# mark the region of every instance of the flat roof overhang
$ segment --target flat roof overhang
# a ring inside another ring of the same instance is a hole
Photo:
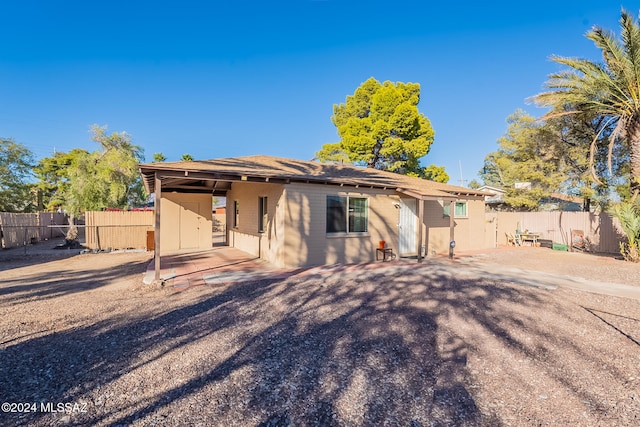
[[[432,200],[441,199],[445,200],[456,199],[452,194],[436,190],[431,191],[428,195],[422,194],[394,186],[366,183],[347,178],[343,179],[325,179],[299,178],[256,175],[222,173],[211,171],[149,169],[140,167],[145,187],[149,193],[154,193],[156,176],[161,180],[163,192],[210,193],[216,196],[224,196],[234,182],[272,183],[279,184],[301,183],[370,189],[378,189],[395,191],[416,198],[424,200]]]
[[[150,193],[155,192],[156,181],[162,184],[162,191],[192,193],[207,193],[216,196],[224,196],[234,182],[274,183],[279,184],[301,183],[323,185],[330,185],[366,189],[378,189],[395,191],[420,200],[438,200],[449,201],[453,200],[481,198],[485,194],[474,190],[468,190],[461,188],[455,188],[444,190],[434,188],[398,187],[399,182],[395,182],[368,175],[364,177],[340,176],[316,176],[292,174],[284,171],[254,169],[241,165],[230,170],[223,166],[221,170],[214,167],[204,169],[194,166],[193,162],[185,162],[184,168],[179,163],[168,164],[162,163],[140,164],[139,168],[145,188]]]

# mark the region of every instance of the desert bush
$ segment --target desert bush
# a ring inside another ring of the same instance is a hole
[[[620,243],[620,251],[625,260],[635,262],[640,262],[640,197],[636,194],[629,200],[621,203],[615,207],[615,215],[619,220],[627,241]]]

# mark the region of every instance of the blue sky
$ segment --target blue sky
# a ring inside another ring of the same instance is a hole
[[[339,140],[331,119],[333,105],[342,102],[367,78],[421,83],[420,111],[429,118],[435,131],[435,143],[421,163],[445,166],[454,185],[463,180],[476,179],[486,154],[497,149],[497,140],[506,130],[505,118],[520,107],[539,117],[544,112],[526,103],[525,99],[541,91],[547,75],[560,68],[548,59],[551,54],[599,59],[598,52],[584,34],[595,24],[618,32],[618,20],[622,6],[637,15],[638,5],[603,1],[581,1],[491,2],[461,1],[453,2],[350,0],[245,1],[39,1],[24,0],[1,2],[2,38],[0,45],[0,137],[10,137],[30,148],[38,159],[75,148],[98,149],[88,135],[90,124],[107,125],[109,131],[127,131],[144,150],[149,162],[155,152],[163,152],[172,162],[187,152],[197,159],[263,154],[309,160],[323,144]]]

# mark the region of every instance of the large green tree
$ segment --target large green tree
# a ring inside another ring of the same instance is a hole
[[[420,99],[420,84],[385,81],[381,83],[372,77],[357,88],[353,95],[347,96],[345,103],[334,105],[333,120],[341,140],[337,143],[325,144],[315,156],[322,161],[330,161],[345,160],[366,165],[368,167],[404,173],[424,174],[418,160],[427,154],[434,139],[434,132],[428,119],[417,110]]]
[[[68,152],[57,152],[51,157],[46,157],[40,160],[34,168],[34,174],[38,180],[37,186],[41,199],[42,207],[48,210],[54,210],[63,206],[66,204],[66,198],[69,193],[69,171],[74,169],[75,165],[80,159],[89,155],[88,151],[76,148]]]
[[[593,117],[583,114],[570,114],[546,120],[546,126],[552,134],[555,142],[555,151],[558,165],[565,177],[564,187],[569,194],[582,197],[585,203],[585,208],[589,208],[591,200],[595,200],[603,209],[607,208],[614,189],[623,199],[628,196],[628,181],[629,159],[627,146],[617,139],[612,146],[609,154],[609,143],[611,128],[602,128],[604,117]],[[601,178],[597,180],[593,178],[593,172]]]
[[[565,178],[561,171],[559,161],[554,144],[554,134],[548,125],[539,123],[531,116],[522,111],[518,110],[507,119],[508,127],[507,132],[498,140],[499,150],[488,154],[485,159],[483,169],[479,172],[486,184],[502,187],[506,190],[505,203],[515,209],[535,210],[542,198],[548,196],[551,192],[558,191]]]
[[[35,205],[34,195],[31,191],[32,187],[27,181],[30,175],[33,162],[33,154],[24,145],[17,143],[12,138],[0,138],[0,211],[5,212],[25,212],[32,211]]]
[[[603,118],[598,132],[611,129],[609,140],[611,147],[619,139],[628,147],[630,166],[630,184],[633,191],[640,190],[640,26],[629,13],[623,10],[620,18],[621,37],[617,39],[614,33],[596,26],[585,35],[602,51],[602,63],[584,59],[557,56],[551,57],[554,61],[570,68],[550,75],[546,85],[550,90],[537,95],[532,98],[538,105],[551,108],[544,118],[559,117],[568,114],[586,114],[590,116]],[[594,180],[601,182],[594,168],[593,173]],[[594,147],[600,138],[594,138]],[[591,165],[596,164],[591,157]],[[592,152],[598,151],[593,147]]]
[[[91,127],[92,138],[101,148],[93,152],[77,149],[67,153],[59,153],[51,158],[45,158],[40,162],[37,173],[41,181],[38,185],[50,192],[49,206],[62,206],[73,215],[92,210],[101,210],[108,207],[126,208],[144,202],[145,195],[138,169],[138,164],[143,161],[143,150],[138,146],[133,144],[130,135],[125,132],[106,133],[106,128],[95,125]]]
[[[593,118],[583,115],[567,115],[540,122],[519,109],[508,118],[508,130],[498,141],[500,149],[486,156],[484,168],[479,172],[486,184],[506,187],[508,204],[518,208],[535,208],[541,198],[557,191],[583,198],[585,209],[589,210],[591,201],[595,201],[604,209],[608,205],[612,189],[620,190],[618,186],[619,182],[628,182],[619,178],[624,175],[628,164],[628,157],[622,144],[616,142],[612,148],[614,153],[612,167],[613,174],[602,182],[595,182],[591,173],[592,167],[602,176],[608,167],[608,152],[606,144],[592,144],[594,137],[600,141],[608,139],[610,130],[599,132],[602,118]],[[531,182],[533,191],[514,188],[515,182]],[[591,147],[598,148],[591,156]]]

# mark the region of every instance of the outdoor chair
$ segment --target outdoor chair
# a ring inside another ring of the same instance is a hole
[[[587,242],[585,238],[583,230],[571,230],[571,246],[572,250],[585,251],[587,248]]]
[[[507,244],[510,246],[519,246],[522,244],[521,243],[518,237],[514,237],[511,233],[505,233],[507,240]]]

